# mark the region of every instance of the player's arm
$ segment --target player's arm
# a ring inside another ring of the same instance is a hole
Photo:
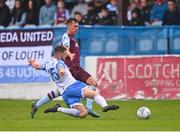
[[[62,39],[62,43],[65,48],[66,46],[67,52],[67,56],[70,57],[71,61],[72,59],[73,61],[75,54],[72,54],[70,51],[70,40],[67,34],[65,34]]]
[[[32,59],[29,59],[28,62],[32,67],[38,70],[43,70],[44,68],[42,67],[44,66]]]
[[[69,49],[71,48],[68,46],[66,46],[67,52],[67,56],[70,57],[71,61],[74,59],[75,54],[72,54]]]

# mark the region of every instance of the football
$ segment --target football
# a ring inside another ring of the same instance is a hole
[[[141,107],[137,110],[137,114],[138,118],[143,119],[149,119],[151,115],[151,112],[149,108],[144,106],[142,107]]]

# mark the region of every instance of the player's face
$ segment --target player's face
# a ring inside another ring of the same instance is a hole
[[[71,22],[73,23],[69,24],[69,28],[68,29],[71,34],[71,35],[75,35],[77,33],[79,26],[80,25],[76,22]]]
[[[62,60],[65,60],[67,57],[67,52],[66,50],[63,54],[62,52]]]
[[[58,52],[54,52],[56,53],[54,54],[56,59],[61,60],[62,58],[62,53]]]
[[[54,54],[56,59],[61,60],[65,60],[67,57],[67,51],[63,52],[65,53],[58,52],[54,52],[56,53]]]

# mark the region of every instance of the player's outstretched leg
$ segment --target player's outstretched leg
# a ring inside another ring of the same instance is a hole
[[[92,107],[94,100],[89,98],[87,98],[86,101],[86,108],[89,115],[93,117],[100,117],[101,115],[95,112],[92,108]]]
[[[110,110],[115,110],[119,109],[119,106],[115,105],[108,105],[104,97],[96,93],[96,92],[89,88],[87,88],[83,90],[84,97],[90,98],[94,98],[94,101],[99,105],[102,107],[102,112],[106,112]]]
[[[119,106],[115,105],[108,105],[104,97],[100,95],[96,94],[94,97],[95,102],[101,106],[102,108],[102,112],[106,112],[110,110],[115,110],[119,109]]]
[[[45,110],[44,113],[45,113],[54,112],[52,113],[57,112],[57,109],[62,106],[60,104],[56,104],[56,105],[52,107]]]
[[[36,102],[32,102],[31,107],[31,118],[33,119],[38,109],[36,106]]]
[[[96,113],[93,109],[92,106],[93,108],[93,104],[94,100],[90,98],[87,98],[86,101],[86,107],[88,114],[92,116],[93,117],[100,117],[100,114]],[[95,86],[91,86],[92,89],[95,90],[96,90],[96,87]]]
[[[60,104],[56,104],[54,107],[46,109],[44,112],[45,113],[54,112],[52,113],[56,112],[60,112],[70,116],[83,118],[86,117],[87,113],[87,112],[84,106],[82,105],[77,105],[72,108],[65,108],[61,107],[61,105]]]
[[[58,91],[52,91],[50,92],[46,95],[44,96],[39,100],[35,102],[32,102],[31,109],[31,118],[33,119],[36,113],[41,106],[49,102],[55,98],[61,95],[59,93]]]
[[[93,109],[93,104],[94,100],[90,98],[86,98],[86,107],[88,114],[92,116],[93,117],[100,117],[100,114],[96,113]],[[95,92],[97,84],[97,83],[95,79],[91,76],[92,77],[89,77],[86,81],[87,84],[90,85],[91,85],[91,87]]]
[[[115,110],[119,109],[119,106],[115,105],[108,105],[110,106],[106,106],[102,108],[102,112],[106,112],[110,110]]]

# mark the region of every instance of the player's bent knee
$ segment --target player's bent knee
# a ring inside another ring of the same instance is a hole
[[[96,92],[90,88],[88,88],[88,87],[84,89],[83,92],[85,98],[93,98],[96,94]]]

